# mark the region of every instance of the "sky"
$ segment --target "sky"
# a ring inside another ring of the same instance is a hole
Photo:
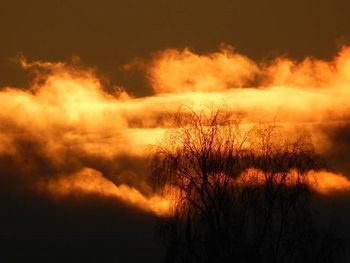
[[[164,252],[154,233],[154,227],[159,219],[169,214],[170,197],[153,190],[148,178],[151,145],[159,144],[171,127],[170,116],[183,106],[189,106],[195,110],[206,111],[211,104],[244,116],[242,126],[247,127],[263,122],[275,121],[293,136],[304,130],[311,135],[316,151],[327,162],[323,169],[309,173],[318,179],[313,189],[319,197],[325,221],[332,223],[331,215],[337,215],[338,231],[349,237],[350,169],[348,158],[350,151],[350,89],[350,18],[347,13],[350,8],[350,2],[345,0],[291,1],[263,0],[173,1],[158,0],[140,1],[80,1],[39,0],[25,1],[2,1],[0,9],[0,202],[3,208],[0,227],[0,238],[7,243],[5,257],[14,260],[23,260],[29,257],[41,261],[59,259],[98,261],[103,258],[120,262],[139,262],[141,258],[149,262],[160,262]]]
[[[168,48],[180,48],[189,47],[201,54],[216,51],[221,43],[225,43],[233,46],[240,52],[254,59],[264,59],[284,55],[299,58],[310,56],[330,59],[336,54],[339,46],[349,42],[349,27],[350,19],[347,13],[350,7],[350,2],[343,0],[302,1],[254,0],[239,0],[197,1],[167,1],[163,0],[135,1],[90,0],[62,1],[57,0],[49,1],[40,0],[26,1],[16,0],[12,1],[2,1],[0,13],[0,30],[1,34],[0,55],[0,86],[24,84],[27,76],[10,60],[21,54],[31,60],[58,61],[66,61],[78,55],[84,64],[96,68],[114,84],[122,85],[136,95],[145,95],[150,92],[150,88],[141,76],[135,73],[126,74],[121,71],[121,66],[135,59],[146,58],[158,51]]]

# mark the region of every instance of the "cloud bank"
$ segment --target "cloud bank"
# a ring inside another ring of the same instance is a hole
[[[350,147],[347,132],[350,119],[350,47],[343,47],[332,61],[325,61],[309,58],[299,61],[281,57],[271,61],[256,62],[236,52],[230,47],[224,46],[213,54],[197,54],[189,49],[180,50],[170,49],[155,54],[150,61],[127,65],[128,71],[141,66],[155,93],[146,97],[134,97],[127,92],[127,86],[108,93],[95,72],[80,65],[21,60],[22,67],[32,73],[34,77],[28,88],[5,87],[0,92],[0,179],[4,192],[46,192],[56,200],[75,192],[82,196],[92,193],[113,198],[128,205],[159,216],[169,213],[169,197],[154,192],[148,182],[148,162],[150,146],[159,143],[167,131],[172,128],[171,117],[180,107],[189,106],[196,110],[202,110],[213,104],[243,116],[244,126],[273,121],[292,130],[307,129],[312,135],[316,149],[328,162],[327,169],[314,176],[319,179],[315,190],[323,194],[340,191],[350,191],[350,171],[346,157]]]

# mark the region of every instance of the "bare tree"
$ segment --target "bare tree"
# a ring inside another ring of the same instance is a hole
[[[305,133],[287,133],[275,125],[264,125],[248,128],[241,125],[240,119],[223,110],[196,113],[190,109],[176,113],[174,117],[175,127],[166,138],[163,144],[156,148],[152,162],[152,178],[154,186],[158,189],[176,189],[176,196],[173,206],[173,215],[163,219],[159,226],[167,251],[166,262],[311,262],[315,257],[315,236],[309,207],[311,195],[307,172],[315,167],[315,154],[309,135]]]

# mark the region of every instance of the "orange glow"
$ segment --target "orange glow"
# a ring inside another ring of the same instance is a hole
[[[107,179],[99,172],[92,169],[86,168],[78,172],[58,179],[48,180],[50,181],[40,184],[40,187],[48,190],[53,193],[56,198],[76,192],[81,192],[99,194],[103,196],[116,198],[128,204],[136,206],[143,210],[151,212],[163,217],[170,213],[170,199],[160,195],[155,195],[148,197],[146,197],[136,189],[123,185],[116,186],[116,185]]]
[[[325,171],[311,171],[304,175],[303,177],[313,190],[319,193],[324,194],[329,194],[337,192],[350,192],[350,180],[343,175]],[[254,169],[247,169],[237,180],[237,182],[242,183],[262,184],[266,182],[265,174],[262,171]],[[291,170],[286,177],[284,174],[274,174],[274,182],[278,184],[281,183],[288,185],[294,185],[297,181],[298,176],[296,175],[296,171]],[[285,176],[286,180],[281,181],[282,176]]]
[[[337,192],[350,192],[350,180],[343,175],[341,174],[337,174],[325,171],[320,171],[322,172],[310,172],[310,176],[314,177],[315,182],[314,186],[315,190],[323,194],[327,194]]]
[[[234,53],[232,48],[228,47],[223,47],[219,52],[204,56],[197,55],[193,53],[188,49],[181,51],[170,49],[160,53],[153,62],[152,66],[148,69],[148,73],[155,91],[157,92],[178,92],[199,91],[203,92],[208,91],[217,91],[224,90],[231,87],[240,87],[253,78],[255,73],[258,71],[258,67],[250,60],[247,57]]]
[[[245,116],[244,122],[250,125],[267,121],[275,121],[282,125],[298,128],[302,126],[308,128],[312,134],[316,148],[320,154],[332,147],[332,142],[319,125],[330,126],[341,123],[350,123],[350,47],[344,47],[333,61],[324,61],[308,58],[300,62],[284,58],[280,58],[265,64],[255,62],[237,53],[231,47],[225,47],[218,52],[206,55],[198,55],[189,50],[166,50],[157,54],[146,66],[146,72],[155,93],[147,97],[135,98],[122,90],[116,93],[107,93],[94,71],[61,63],[36,62],[29,63],[22,59],[21,64],[27,70],[36,72],[36,77],[31,86],[25,89],[7,87],[0,90],[0,154],[18,155],[17,138],[29,138],[40,146],[41,153],[58,167],[64,166],[70,153],[79,154],[78,161],[80,172],[49,180],[46,187],[55,196],[79,189],[85,191],[90,191],[113,197],[159,215],[167,214],[169,209],[169,199],[156,194],[143,195],[140,189],[107,179],[101,171],[93,169],[84,163],[86,156],[112,163],[120,157],[126,155],[141,158],[147,157],[150,144],[157,144],[172,124],[168,115],[175,112],[182,106],[189,106],[196,110],[202,110],[210,106],[216,105]],[[312,174],[317,178],[316,190],[325,194],[340,190],[349,191],[349,181],[345,176],[326,171]],[[120,175],[112,171],[108,178],[116,178]],[[141,173],[140,178],[146,182]],[[42,181],[39,187],[44,187]]]

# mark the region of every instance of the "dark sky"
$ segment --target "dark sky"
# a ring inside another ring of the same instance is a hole
[[[0,6],[0,85],[22,86],[25,82],[25,74],[10,59],[21,53],[30,60],[68,60],[74,55],[78,55],[84,65],[95,67],[115,84],[122,84],[135,94],[143,95],[148,92],[139,77],[121,72],[119,67],[135,58],[145,58],[156,51],[171,47],[179,48],[188,46],[198,52],[215,51],[222,42],[232,45],[240,52],[254,59],[259,59],[284,54],[298,58],[308,55],[330,59],[336,52],[340,43],[347,43],[350,37],[350,17],[347,13],[350,9],[350,2],[346,0],[290,0],[286,1],[276,0],[218,0],[214,1],[180,0],[173,1],[159,0],[138,1],[134,0],[77,0],[73,1],[53,0],[34,0],[30,1],[18,0],[2,0]]]

